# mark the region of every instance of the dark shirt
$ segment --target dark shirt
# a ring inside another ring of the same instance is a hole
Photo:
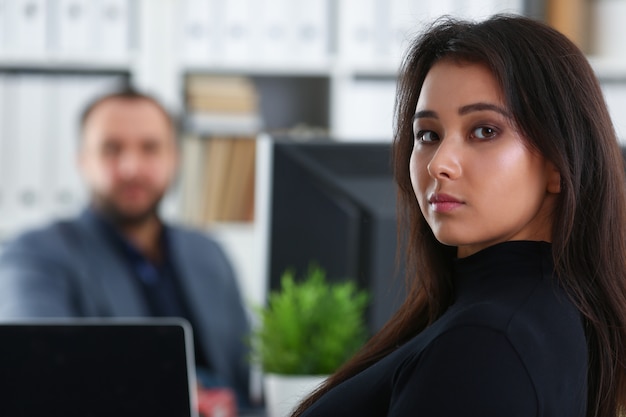
[[[365,417],[369,416],[482,417],[531,417],[584,417],[586,412],[587,384],[587,348],[581,317],[554,277],[550,243],[516,241],[498,244],[455,262],[454,271],[455,301],[438,320],[408,342],[378,362],[328,392],[304,413],[305,417],[338,415]]]
[[[167,227],[163,226],[159,241],[161,256],[160,262],[156,263],[147,258],[135,245],[120,233],[111,222],[94,210],[88,210],[88,214],[96,220],[108,238],[120,252],[137,280],[143,293],[150,317],[179,317],[188,320],[193,328],[195,321],[189,311],[179,283],[176,267],[173,262],[170,250]],[[207,370],[211,369],[209,361],[204,357],[198,338],[194,338],[196,366]]]

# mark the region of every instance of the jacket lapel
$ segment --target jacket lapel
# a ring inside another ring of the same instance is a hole
[[[139,284],[131,272],[129,267],[113,243],[104,235],[96,219],[90,213],[83,213],[79,220],[88,238],[88,242],[81,252],[85,255],[86,268],[92,276],[88,277],[97,282],[101,290],[101,299],[100,308],[112,316],[131,317],[146,316],[148,312]]]
[[[194,320],[198,322],[200,328],[205,329],[210,329],[214,327],[209,323],[217,319],[211,312],[209,306],[215,305],[214,298],[217,295],[210,289],[210,277],[204,276],[208,271],[196,267],[197,257],[193,248],[189,248],[186,241],[180,233],[174,228],[168,229],[172,243],[170,247],[171,253],[184,296],[187,302],[187,306]]]

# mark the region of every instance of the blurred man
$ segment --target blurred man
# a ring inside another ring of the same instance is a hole
[[[173,121],[163,107],[151,97],[132,91],[125,91],[104,96],[93,103],[84,111],[81,123],[81,139],[78,161],[81,174],[90,192],[90,204],[78,218],[55,223],[43,229],[29,232],[8,243],[0,258],[0,319],[35,317],[182,317],[190,321],[194,330],[197,364],[202,378],[210,384],[231,386],[243,399],[248,397],[248,369],[244,339],[249,329],[231,265],[218,245],[204,235],[164,223],[157,213],[159,203],[177,172],[178,152]]]

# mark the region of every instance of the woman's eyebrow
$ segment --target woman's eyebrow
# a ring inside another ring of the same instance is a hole
[[[435,111],[429,110],[422,110],[417,112],[416,112],[413,117],[413,121],[414,121],[419,118],[433,118],[438,119],[438,115]]]
[[[479,111],[483,111],[487,110],[492,111],[499,113],[508,118],[511,117],[510,113],[504,108],[498,105],[489,103],[479,102],[480,103],[475,103],[463,106],[459,108],[458,113],[460,115],[464,115],[471,112]]]
[[[481,111],[493,111],[499,113],[508,118],[511,117],[510,113],[504,108],[498,105],[489,103],[480,102],[466,105],[459,108],[458,113],[460,115],[464,115],[472,112]],[[438,114],[434,111],[430,110],[420,110],[415,113],[413,117],[413,121],[422,118],[432,118],[437,119],[439,118]]]

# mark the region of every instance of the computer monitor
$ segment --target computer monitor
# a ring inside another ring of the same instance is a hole
[[[274,290],[280,287],[280,276],[288,268],[292,268],[300,277],[313,262],[324,268],[330,281],[355,280],[360,287],[369,291],[371,300],[367,315],[368,329],[373,333],[382,327],[400,305],[405,296],[402,265],[396,265],[396,190],[391,167],[391,143],[339,143],[326,140],[302,143],[285,140],[275,140],[273,150],[272,196],[270,239],[270,289]]]

